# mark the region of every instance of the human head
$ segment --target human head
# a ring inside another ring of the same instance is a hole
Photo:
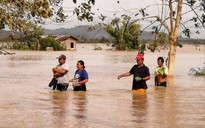
[[[64,54],[62,54],[60,55],[58,55],[60,56],[56,58],[60,59],[64,59],[65,61],[66,57]]]
[[[164,58],[162,57],[158,57],[157,61],[158,65],[159,66],[163,66],[164,60]]]
[[[60,64],[61,64],[65,63],[66,59],[66,56],[64,54],[60,54],[62,55],[59,55],[59,57],[57,57]]]
[[[144,58],[143,54],[139,53],[138,55],[137,53],[136,60],[138,64],[139,65],[143,64]]]
[[[84,69],[85,68],[84,61],[80,60],[77,62],[77,69]]]

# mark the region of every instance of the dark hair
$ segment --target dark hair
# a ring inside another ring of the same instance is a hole
[[[164,58],[162,57],[158,57],[157,61],[158,60],[162,60],[160,61],[164,62]]]
[[[58,59],[62,59],[66,60],[66,56],[63,54],[61,54],[58,58]]]
[[[85,68],[84,63],[85,62],[81,60],[77,61],[82,65],[83,65],[83,70]]]

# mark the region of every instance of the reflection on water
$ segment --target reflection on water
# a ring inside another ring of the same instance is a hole
[[[17,51],[15,55],[9,56],[0,56],[0,118],[0,128],[11,128],[15,127],[24,128],[65,128],[69,127],[86,128],[94,127],[103,128],[128,127],[146,127],[159,128],[163,127],[172,128],[199,128],[204,127],[205,121],[205,81],[204,77],[197,77],[188,75],[189,69],[193,67],[200,67],[204,65],[205,55],[200,53],[195,53],[195,55],[183,53],[184,54],[177,54],[175,66],[175,77],[169,79],[167,88],[156,88],[154,85],[154,70],[157,64],[156,61],[157,57],[163,55],[160,53],[145,53],[145,64],[149,67],[151,75],[151,80],[147,81],[148,87],[147,94],[142,94],[132,93],[131,89],[132,85],[132,77],[124,78],[120,80],[116,78],[118,74],[129,71],[132,66],[136,63],[134,60],[137,51],[113,51],[109,50],[95,51],[91,48],[86,46],[77,51],[45,52],[23,52]],[[70,74],[70,78],[72,78],[76,69],[76,62],[81,59],[85,60],[86,68],[89,74],[89,81],[87,85],[88,92],[74,92],[70,85],[67,92],[54,91],[48,87],[52,74],[51,70],[57,63],[56,57],[62,53],[68,57],[67,61],[71,67]]]
[[[142,94],[134,93],[133,91],[132,97],[133,99],[132,104],[132,108],[133,122],[137,123],[136,124],[136,126],[143,127],[148,127],[146,126],[147,122],[147,116],[148,112],[147,114],[148,110],[147,112],[148,106],[147,96],[146,94]]]
[[[175,92],[172,87],[168,88],[162,87],[156,87],[155,89],[157,93],[154,94],[152,98],[151,103],[152,104],[154,108],[153,110],[157,110],[159,111],[154,111],[150,114],[152,114],[154,118],[153,117],[154,122],[157,122],[154,125],[158,126],[160,123],[162,126],[173,127],[181,127],[179,126],[181,125],[177,126],[176,121],[177,123],[177,116],[178,112],[176,108],[178,107],[178,104],[175,103],[176,99],[175,100],[176,96]],[[173,123],[170,123],[171,122]]]
[[[87,108],[86,107],[87,103],[86,92],[74,92],[73,95],[73,103],[75,106],[73,109],[75,113],[74,116],[75,117],[74,121],[76,125],[77,127],[77,125],[80,126],[84,126],[85,128],[86,124],[86,119],[87,115],[86,117],[87,112]]]
[[[50,91],[49,94],[51,98],[52,106],[51,111],[52,109],[52,116],[51,121],[53,126],[55,126],[59,128],[63,128],[67,126],[72,126],[84,127],[86,126],[87,110],[86,106],[88,101],[87,99],[86,92],[74,92],[70,91],[66,92],[54,91]]]
[[[52,96],[53,107],[52,111],[53,110],[52,114],[54,118],[52,121],[53,125],[56,126],[60,127],[63,126],[67,126],[63,123],[66,123],[66,117],[67,117],[69,112],[68,112],[66,108],[69,104],[68,103],[68,99],[69,97],[67,93],[65,93],[57,91],[58,92],[54,91],[52,94],[51,92]]]

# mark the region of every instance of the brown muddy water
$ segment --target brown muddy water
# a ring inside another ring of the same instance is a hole
[[[145,64],[150,68],[151,78],[147,83],[149,87],[146,94],[137,94],[131,92],[132,76],[118,80],[116,75],[129,71],[131,67],[135,64],[136,51],[115,51],[109,50],[93,51],[93,46],[87,45],[84,46],[79,44],[77,51],[49,52],[15,51],[16,55],[0,55],[0,128],[87,128],[135,128],[201,128],[205,127],[205,78],[188,75],[189,69],[193,67],[203,67],[205,62],[205,51],[192,53],[186,52],[182,52],[177,54],[175,66],[175,75],[174,79],[169,79],[168,88],[154,88],[154,69],[157,65],[156,60],[158,56],[167,56],[166,52],[151,53],[146,51],[145,56]],[[71,68],[70,73],[70,78],[72,78],[76,69],[76,62],[81,59],[85,61],[86,69],[89,74],[89,81],[87,84],[87,92],[73,92],[70,85],[67,92],[52,91],[48,86],[52,76],[51,70],[57,63],[56,57],[62,53],[66,54],[67,60]]]

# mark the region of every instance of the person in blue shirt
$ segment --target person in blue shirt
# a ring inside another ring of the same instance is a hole
[[[74,91],[87,91],[86,88],[86,82],[87,84],[89,77],[88,79],[88,74],[86,70],[85,71],[85,66],[84,61],[80,60],[77,62],[76,68],[77,66],[77,69],[75,73],[74,78],[71,80],[69,81],[74,83],[73,84]]]

